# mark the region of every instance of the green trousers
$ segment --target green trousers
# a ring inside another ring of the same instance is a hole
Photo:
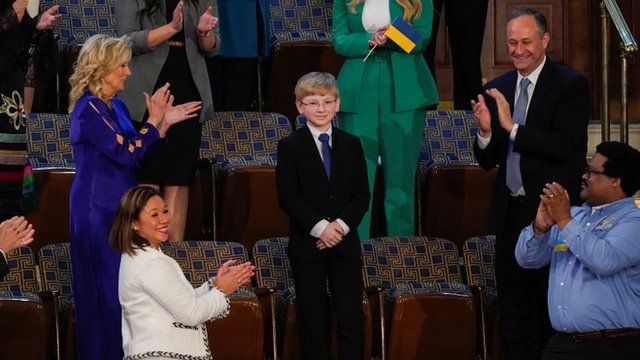
[[[360,138],[364,152],[370,189],[373,195],[375,176],[379,156],[383,167],[384,187],[384,209],[389,236],[410,236],[414,234],[414,206],[415,176],[426,112],[426,108],[397,112],[393,110],[395,102],[393,88],[402,84],[394,84],[388,52],[382,51],[368,58],[361,85],[359,113],[340,113],[339,127]],[[358,228],[361,242],[370,238],[371,216],[371,202],[369,209]]]

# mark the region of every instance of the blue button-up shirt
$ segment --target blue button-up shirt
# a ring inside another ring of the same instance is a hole
[[[525,268],[540,268],[550,264],[548,301],[550,320],[555,330],[562,332],[582,332],[629,327],[640,328],[640,211],[635,205],[633,198],[626,198],[595,209],[586,204],[571,209],[573,219],[561,231],[554,225],[548,233],[539,236],[535,235],[531,225],[522,230],[515,250],[518,263]]]

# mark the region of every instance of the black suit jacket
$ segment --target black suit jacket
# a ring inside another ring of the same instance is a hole
[[[345,257],[358,257],[360,253],[360,245],[357,228],[368,208],[370,195],[362,146],[358,138],[334,127],[332,131],[331,179],[327,179],[322,160],[312,135],[308,127],[304,126],[296,131],[290,136],[281,140],[278,145],[278,161],[276,169],[276,178],[280,207],[291,218],[290,229],[289,256],[307,260],[321,259],[328,250],[318,250],[316,246],[317,239],[310,235],[311,230],[320,220],[325,219],[330,222],[339,218],[349,226],[350,231],[334,249]]]
[[[519,126],[514,144],[514,150],[521,154],[520,166],[524,188],[530,203],[531,211],[535,212],[539,203],[538,196],[546,184],[555,181],[563,185],[569,193],[573,204],[579,204],[580,179],[586,166],[587,136],[587,129],[589,118],[589,93],[587,79],[578,72],[558,63],[553,62],[548,57],[540,74],[530,102],[525,125]],[[485,96],[491,115],[492,136],[488,145],[484,150],[480,149],[476,140],[474,144],[474,153],[480,165],[487,170],[499,165],[496,187],[493,198],[492,217],[494,231],[498,232],[504,225],[509,190],[506,186],[506,160],[510,135],[500,126],[495,101],[489,96]],[[487,84],[486,88],[496,88],[503,94],[513,110],[517,76],[515,69],[499,77]]]
[[[4,278],[9,272],[8,264],[6,258],[0,252],[0,280]]]

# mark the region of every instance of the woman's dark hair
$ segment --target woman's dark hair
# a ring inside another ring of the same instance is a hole
[[[149,16],[159,10],[161,2],[165,2],[165,0],[145,0],[145,7],[140,12],[140,17]],[[196,6],[198,5],[198,0],[183,0],[183,2]],[[173,9],[166,9],[166,13],[173,13]]]
[[[135,253],[136,248],[140,248],[144,249],[146,246],[150,246],[150,243],[139,235],[133,230],[133,222],[139,219],[140,213],[149,200],[154,196],[161,196],[157,190],[148,186],[137,186],[130,189],[122,196],[109,237],[109,241],[111,245],[117,252],[132,255]]]
[[[640,188],[640,152],[634,148],[624,143],[613,141],[600,143],[596,148],[596,153],[608,158],[603,165],[603,171],[606,176],[621,179],[621,187],[626,196],[633,196]]]

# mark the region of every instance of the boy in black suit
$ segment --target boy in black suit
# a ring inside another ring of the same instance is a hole
[[[336,80],[330,73],[311,72],[300,78],[295,89],[297,111],[307,118],[307,124],[279,142],[276,175],[280,207],[290,216],[290,239],[288,251],[293,271],[299,319],[300,342],[303,359],[330,359],[331,345],[330,341],[327,284],[332,297],[338,328],[338,353],[340,359],[362,359],[364,347],[364,317],[361,304],[363,284],[360,245],[357,228],[368,208],[370,196],[362,147],[358,138],[332,126],[332,121],[339,108],[340,102]]]

